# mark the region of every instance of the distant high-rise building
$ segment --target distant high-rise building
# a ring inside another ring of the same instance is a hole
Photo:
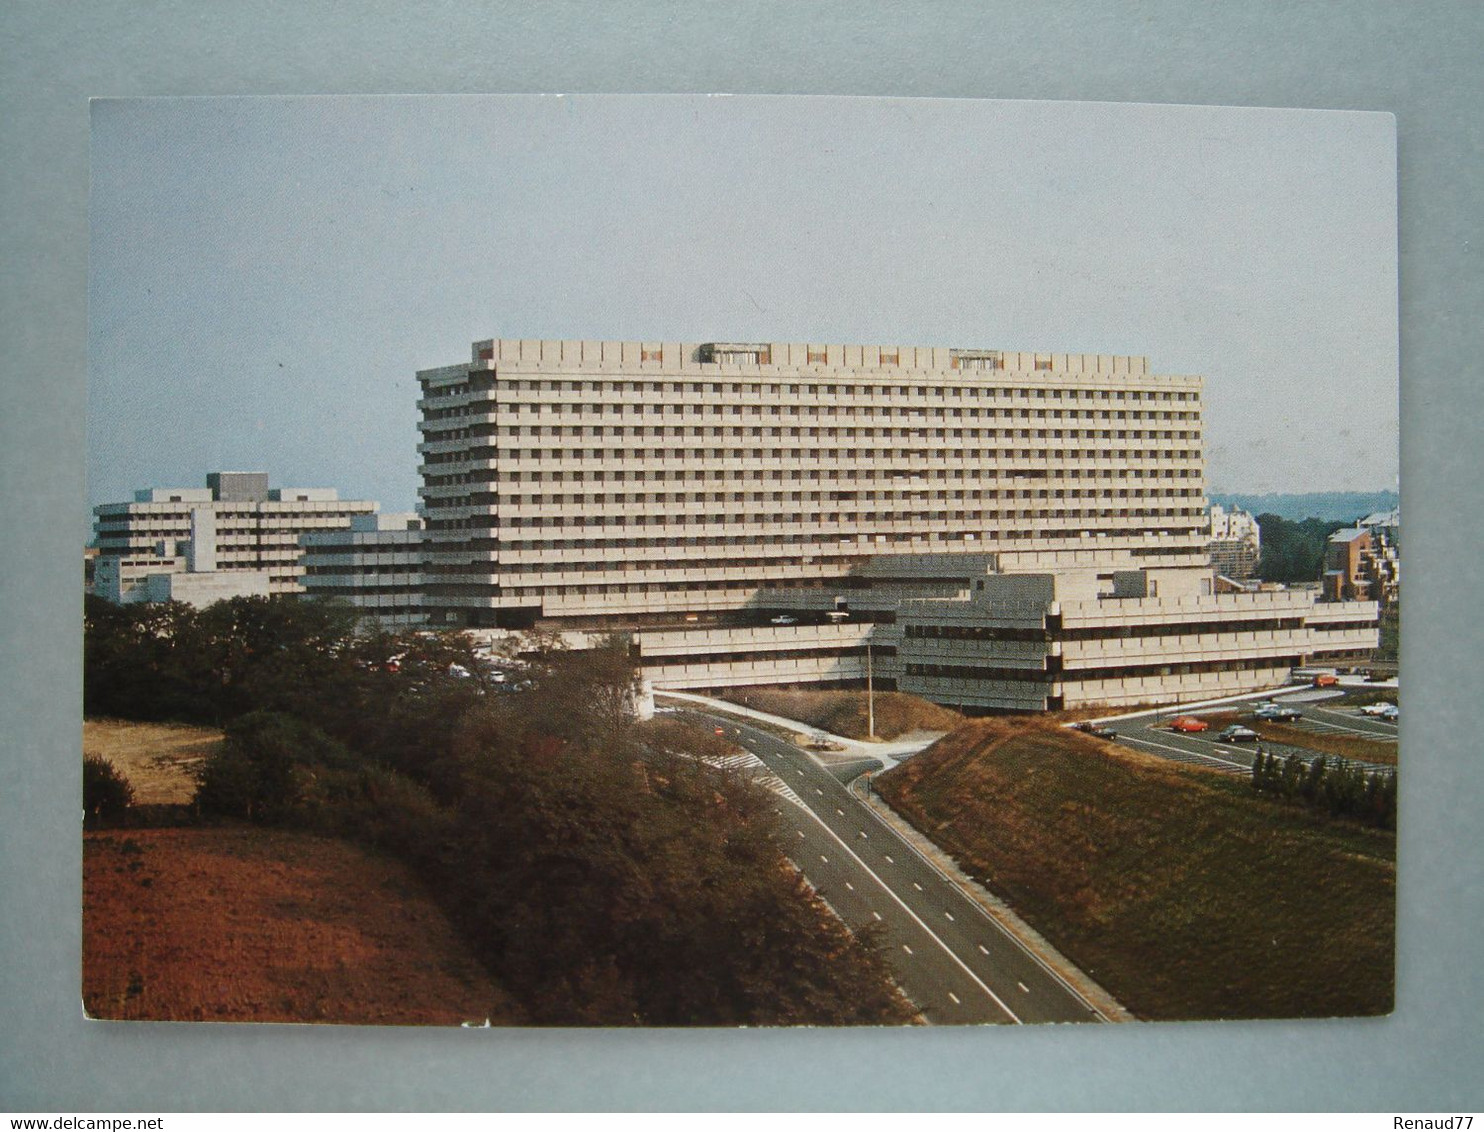
[[[1221,576],[1240,581],[1254,577],[1260,560],[1261,540],[1259,524],[1251,514],[1239,508],[1228,510],[1217,504],[1212,504],[1210,511],[1210,540],[1207,545],[1213,569]]]

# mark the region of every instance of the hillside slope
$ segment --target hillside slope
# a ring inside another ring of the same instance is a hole
[[[90,1017],[112,1019],[455,1025],[465,1021],[520,1022],[508,998],[474,960],[467,948],[406,867],[342,841],[296,833],[237,826],[208,828],[113,830],[84,835],[83,1002]]]
[[[881,795],[1138,1016],[1163,1019],[1342,1016],[1387,1013],[1392,1009],[1395,917],[1395,835],[1327,818],[1253,794],[1246,780],[1169,763],[1043,725],[978,719],[876,780]]]

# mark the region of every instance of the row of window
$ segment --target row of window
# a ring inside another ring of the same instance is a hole
[[[1198,412],[1094,412],[1030,410],[1007,411],[949,408],[933,413],[888,407],[830,408],[811,413],[798,406],[709,406],[709,410],[680,404],[617,405],[553,403],[545,405],[514,405],[466,411],[428,411],[419,422],[419,430],[430,436],[451,430],[451,425],[470,425],[475,417],[487,427],[496,425],[523,432],[537,428],[595,429],[603,427],[636,429],[657,428],[660,422],[602,426],[593,424],[540,424],[541,417],[582,417],[621,416],[628,412],[635,416],[680,417],[693,422],[699,418],[804,418],[815,420],[843,417],[869,420],[899,420],[914,428],[965,428],[965,424],[949,425],[938,422],[975,422],[967,427],[983,428],[992,423],[1042,422],[1063,424],[1080,434],[1103,426],[1098,424],[1074,425],[1067,423],[1078,420],[1107,423],[1164,422],[1166,430],[1179,421],[1197,425],[1202,418]],[[796,429],[859,428],[869,435],[891,435],[891,428],[901,433],[904,426],[869,423],[843,424],[838,423],[817,425],[713,425],[708,427],[767,427],[774,436]]]
[[[867,651],[865,646],[848,648],[816,648],[773,650],[756,650],[732,652],[708,652],[698,655],[660,656],[644,656],[642,663],[645,668],[676,666],[690,666],[717,663],[764,663],[787,660],[860,658],[864,662]],[[878,645],[872,647],[873,659],[888,658],[895,655],[895,649],[891,646]]]
[[[1287,670],[1300,665],[1299,656],[1269,658],[1250,658],[1165,664],[1155,663],[1114,667],[1110,666],[1069,669],[1062,673],[1033,669],[980,665],[907,663],[904,668],[907,675],[928,678],[1006,682],[1051,683],[1180,676],[1208,673],[1245,672],[1268,670]]]
[[[736,490],[731,491],[574,493],[495,493],[487,504],[491,506],[586,505],[707,502],[735,504],[747,503],[821,501],[844,503],[886,503],[933,499],[945,502],[950,500],[1079,499],[1106,501],[1136,499],[1192,498],[1200,494],[1196,489],[1123,488],[1102,490],[1080,489],[991,488],[987,489],[926,489],[891,491],[848,490],[771,492]],[[1172,509],[1164,506],[1158,513],[1205,515],[1203,508]]]
[[[512,377],[497,380],[497,388],[501,391],[535,393],[573,392],[652,395],[719,394],[765,397],[792,395],[877,397],[881,396],[1027,400],[1061,399],[1066,400],[1188,403],[1199,401],[1199,392],[1188,389],[1123,389],[1010,385],[872,384],[809,381],[777,382],[653,381],[591,377],[577,378],[534,378]],[[425,383],[424,396],[431,399],[466,395],[472,391],[468,383],[435,388]]]

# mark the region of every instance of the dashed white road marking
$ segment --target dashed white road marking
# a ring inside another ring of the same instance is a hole
[[[852,883],[846,880],[845,884],[848,890],[854,891],[854,887]]]
[[[820,857],[821,861],[825,863],[829,863],[826,856],[821,854]]]
[[[977,947],[985,956],[989,955],[988,950],[981,944]]]
[[[914,881],[912,886],[919,892],[923,891],[922,886],[918,883]]]
[[[952,992],[948,992],[949,998],[956,1004],[961,1004],[961,1000]]]
[[[885,855],[885,859],[887,863],[895,863],[893,858],[889,855]]]
[[[905,952],[909,955],[914,954],[909,945],[903,944],[902,947]]]
[[[872,913],[873,917],[879,921],[883,919],[880,913],[873,910]]]
[[[1029,988],[1022,982],[1017,981],[1017,984],[1024,993],[1029,993]]]
[[[950,921],[954,921],[955,919],[953,915],[945,910],[945,917]]]

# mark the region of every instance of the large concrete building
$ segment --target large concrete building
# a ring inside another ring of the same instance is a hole
[[[1375,646],[1375,605],[1321,606],[1307,593],[1217,595],[1209,559],[1199,377],[1152,375],[1144,358],[916,347],[815,344],[488,340],[474,344],[471,361],[419,372],[427,609],[432,623],[490,629],[534,627],[629,631],[646,673],[659,687],[858,681],[870,662],[883,682],[961,706],[1028,709],[1209,695],[1280,682],[1291,667],[1321,659],[1360,658]]]
[[[334,488],[269,488],[267,473],[209,473],[206,488],[154,488],[137,491],[133,502],[106,504],[94,507],[96,539],[95,590],[114,600],[146,600],[146,578],[160,574],[232,575],[263,573],[269,594],[302,592],[302,534],[349,527],[353,517],[376,512],[375,502],[340,500]],[[233,580],[179,582],[196,592],[234,596]],[[169,583],[154,583],[158,592],[169,592]],[[105,579],[105,589],[99,590],[99,574]],[[259,592],[255,581],[246,592]]]

